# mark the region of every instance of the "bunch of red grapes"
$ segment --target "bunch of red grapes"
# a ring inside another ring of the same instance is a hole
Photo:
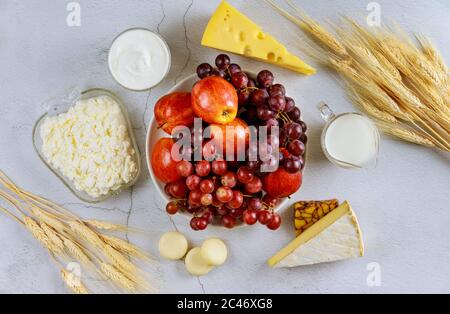
[[[224,227],[232,228],[243,222],[248,225],[253,225],[258,222],[272,230],[277,230],[281,225],[281,216],[273,211],[279,200],[264,193],[262,179],[265,173],[260,171],[260,167],[265,163],[274,161],[249,160],[240,162],[235,161],[230,162],[218,157],[212,160],[202,160],[197,162],[181,161],[177,166],[177,171],[184,179],[180,181],[166,185],[165,192],[174,199],[167,204],[166,211],[173,216],[180,211],[186,211],[194,215],[190,224],[193,230],[203,230],[215,221],[219,221]],[[302,170],[304,166],[305,145],[307,141],[306,131],[308,126],[301,120],[301,112],[292,98],[286,96],[286,91],[283,85],[274,83],[274,75],[268,70],[261,71],[255,79],[251,78],[243,71],[239,65],[232,63],[228,55],[220,54],[215,61],[216,68],[206,63],[201,64],[197,69],[197,73],[200,79],[210,76],[219,76],[230,82],[236,89],[239,101],[239,110],[238,117],[243,120],[249,125],[262,126],[272,127],[279,126],[279,137],[269,136],[267,145],[268,153],[272,153],[272,146],[279,147],[279,163],[288,173],[295,173]],[[196,150],[204,147],[193,147],[189,152],[184,152],[184,158],[190,160]],[[200,132],[192,130],[192,136],[202,136]]]

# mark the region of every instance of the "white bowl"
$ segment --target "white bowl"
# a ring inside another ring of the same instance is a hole
[[[151,153],[150,149],[154,147],[154,146],[160,138],[167,137],[171,137],[161,129],[158,129],[158,125],[154,116],[153,117],[148,128],[146,142],[146,157],[148,169],[152,180],[162,197],[164,199],[168,202],[170,201],[170,197],[165,193],[164,188],[164,183],[157,179],[153,171],[151,164]],[[190,92],[194,84],[199,80],[197,74],[192,74],[175,85],[167,94],[175,92]],[[288,203],[289,199],[284,197],[274,209],[274,211],[278,211]],[[191,214],[182,212],[184,216],[191,218],[192,216]],[[247,73],[252,77],[257,77],[252,73]]]

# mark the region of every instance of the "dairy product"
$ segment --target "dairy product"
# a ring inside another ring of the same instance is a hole
[[[164,40],[158,35],[146,29],[131,29],[118,36],[114,41],[110,49],[108,59],[110,71],[117,82],[126,88],[133,90],[146,90],[158,84],[165,77],[169,70],[170,66],[170,52],[168,47]]]
[[[84,100],[80,100],[65,113],[59,115],[46,118],[41,125],[40,134],[42,141],[42,152],[48,163],[72,181],[77,190],[84,191],[92,197],[96,198],[107,194],[118,189],[123,185],[132,181],[137,174],[136,153],[133,147],[128,133],[126,120],[118,103],[112,98],[108,96],[98,96]]]
[[[373,163],[377,156],[378,152],[378,140],[379,136],[375,126],[368,118],[357,114],[346,114],[338,117],[330,123],[326,131],[324,141],[325,148],[329,155],[338,163],[343,162],[350,165],[363,168]]]

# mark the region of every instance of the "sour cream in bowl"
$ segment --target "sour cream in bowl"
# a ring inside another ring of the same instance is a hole
[[[163,38],[159,35],[147,29],[141,28],[134,28],[125,31],[118,35],[114,40],[109,51],[108,62],[110,72],[114,79],[121,85],[129,90],[138,91],[145,91],[159,84],[166,76],[170,70],[171,62],[171,56],[169,47]]]

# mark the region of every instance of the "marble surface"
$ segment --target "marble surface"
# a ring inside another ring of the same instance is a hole
[[[285,70],[239,57],[232,58],[252,72],[267,67],[277,74],[277,81],[284,82],[289,92],[301,106],[310,129],[309,157],[303,187],[293,199],[322,199],[334,197],[350,200],[358,214],[366,243],[366,256],[358,260],[293,269],[269,269],[264,261],[292,239],[289,211],[285,211],[286,223],[281,231],[274,233],[260,227],[246,228],[230,231],[212,228],[204,233],[195,233],[189,230],[186,218],[179,216],[169,219],[162,209],[164,204],[145,171],[137,185],[117,198],[95,206],[81,203],[51,174],[34,153],[31,143],[31,131],[34,123],[44,110],[40,104],[50,97],[59,95],[72,86],[108,88],[120,95],[127,104],[141,149],[144,145],[145,135],[155,101],[182,78],[192,73],[199,62],[212,61],[217,52],[200,46],[203,29],[219,0],[134,0],[130,1],[78,0],[81,7],[81,27],[68,27],[66,23],[68,1],[24,1],[2,0],[0,6],[0,167],[25,188],[58,201],[83,216],[112,220],[148,230],[151,236],[144,237],[130,234],[129,239],[156,254],[158,235],[175,228],[186,233],[195,246],[208,236],[221,236],[230,246],[230,258],[226,265],[201,278],[189,276],[181,263],[163,261],[154,272],[163,293],[337,293],[450,292],[450,259],[449,160],[447,156],[418,147],[383,138],[378,168],[374,170],[357,172],[340,169],[330,164],[320,151],[319,136],[323,123],[315,107],[320,100],[326,100],[338,112],[351,111],[352,107],[345,98],[342,89],[333,77],[321,69],[317,75],[306,78]],[[113,38],[122,30],[136,26],[146,27],[158,32],[167,39],[173,54],[173,68],[164,83],[146,93],[129,92],[117,85],[109,75],[106,62],[108,48]],[[44,250],[19,226],[4,215],[0,215],[0,293],[66,293],[57,271]],[[450,61],[450,3],[446,0],[414,1],[380,1],[383,19],[395,19],[408,29],[429,35],[441,49],[446,59]],[[302,43],[295,28],[270,10],[262,1],[254,0],[230,1],[299,55]],[[365,18],[367,1],[354,0],[318,1],[295,0],[316,18],[332,18],[342,13]],[[381,281],[379,286],[370,287],[367,282],[373,262],[380,266]]]

